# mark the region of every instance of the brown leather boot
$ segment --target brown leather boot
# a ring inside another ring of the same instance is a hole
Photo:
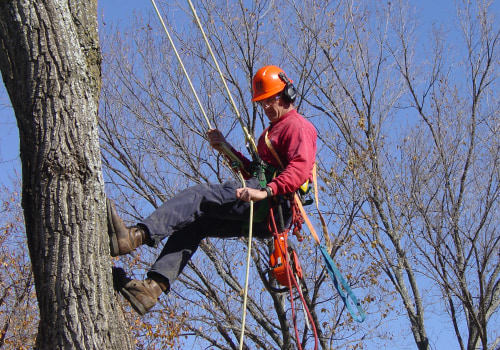
[[[158,275],[151,278],[147,278],[144,280],[139,280],[131,279],[127,277],[124,270],[120,268],[113,268],[113,273],[115,281],[115,288],[128,300],[135,311],[141,315],[146,314],[156,303],[160,295],[164,292],[169,290],[169,285],[168,280]]]
[[[110,255],[114,257],[121,255],[125,255],[132,252],[136,248],[142,245],[151,243],[151,239],[145,230],[136,226],[126,227],[122,219],[118,215],[115,204],[112,200],[108,199],[107,200],[108,230],[110,241]]]

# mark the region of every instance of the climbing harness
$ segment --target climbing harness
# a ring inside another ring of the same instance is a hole
[[[303,207],[302,200],[297,192],[294,193],[294,197],[291,203],[293,216],[292,223],[295,227],[294,231],[300,230],[304,221],[307,225],[309,230],[319,247],[325,262],[328,273],[334,285],[349,313],[357,322],[363,322],[366,318],[364,311],[349,285],[338,269],[329,252],[332,248],[332,246],[325,221],[319,209],[318,191],[317,182],[317,170],[315,164],[312,171],[316,209],[322,225],[323,235],[327,246],[321,244],[318,236]],[[268,148],[282,169],[285,169],[280,158],[273,146],[268,136],[268,130],[265,131],[265,141]],[[300,213],[301,218],[297,218],[297,208]],[[354,310],[354,305],[357,309],[358,314]]]
[[[303,290],[307,290],[302,270],[297,253],[288,238],[288,234],[291,230],[301,242],[303,238],[300,234],[303,220],[295,203],[295,198],[293,195],[286,198],[290,204],[291,217],[291,221],[288,227],[285,227],[283,216],[283,208],[286,203],[281,195],[271,200],[278,201],[275,205],[271,207],[269,218],[269,230],[273,235],[274,250],[269,259],[269,273],[278,283],[284,287],[283,289],[272,288],[269,282],[267,287],[277,292],[284,292],[288,291],[290,298],[292,317],[298,350],[302,349],[298,327],[295,301],[299,300],[301,304],[306,324],[305,330],[311,330],[314,336],[315,349],[317,349],[319,340],[317,331],[314,320],[309,309]],[[281,171],[284,167],[268,136],[269,127],[265,132],[265,142],[268,148],[280,166]],[[296,299],[295,292],[298,296]]]

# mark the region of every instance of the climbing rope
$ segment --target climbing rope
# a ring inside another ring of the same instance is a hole
[[[208,117],[195,89],[188,73],[179,54],[177,50],[174,42],[165,24],[157,6],[154,0],[150,0],[162,25],[163,29],[166,34],[178,61],[187,80],[201,111],[209,129],[212,129],[212,127]],[[229,157],[234,164],[231,168],[233,169],[237,167],[241,166],[241,162],[239,158],[232,152],[226,144],[222,144],[223,152],[225,154]]]
[[[246,268],[245,281],[243,301],[243,311],[241,328],[240,335],[239,344],[239,349],[241,350],[243,349],[245,328],[246,318],[247,303],[249,284],[249,277],[251,257],[252,242],[253,220],[252,221],[253,215],[253,200],[250,203],[250,210],[249,231],[247,253],[247,259]]]
[[[206,36],[198,16],[192,2],[188,0],[192,12],[206,43],[231,102],[241,126],[245,135],[245,141],[250,147],[251,152],[254,159],[258,156],[256,144],[244,124],[238,109],[231,94],[221,70]],[[253,215],[254,207],[252,199],[250,205],[249,231],[247,253],[247,261],[245,282],[243,304],[243,310],[242,323],[239,343],[240,343],[239,349],[243,349],[245,326],[249,280],[249,273],[251,258],[252,241],[253,231]],[[151,0],[152,4],[172,47],[179,63],[188,82],[209,128],[212,129],[212,127],[194,87],[187,71],[177,50],[170,34],[156,5],[155,1]],[[228,156],[233,162],[232,170],[242,167],[240,159],[229,149],[228,144],[222,144],[224,154]],[[244,188],[246,185],[240,170],[238,170],[237,174],[241,181]]]
[[[238,120],[245,136],[245,141],[249,147],[253,160],[259,158],[255,142],[249,133],[247,128],[242,119],[237,106],[227,85],[226,80],[221,70],[204,30],[200,20],[194,7],[191,0],[188,0],[193,16],[194,17],[202,35],[219,74]],[[253,201],[250,201],[250,208],[249,231],[247,254],[247,258],[245,282],[244,292],[243,309],[242,322],[239,343],[239,350],[243,349],[246,318],[247,301],[249,278],[249,272],[251,260],[253,216]]]
[[[227,85],[226,80],[220,68],[204,30],[200,20],[192,3],[191,0],[188,0],[192,13],[201,32],[208,49],[223,83],[231,102],[233,108],[245,136],[245,141],[251,146],[251,150],[252,156],[257,157],[258,155],[257,149],[256,145],[247,128],[240,114],[235,102],[229,89]]]

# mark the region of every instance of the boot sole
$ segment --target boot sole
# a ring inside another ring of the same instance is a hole
[[[119,248],[118,241],[116,235],[116,231],[113,224],[112,220],[111,209],[112,211],[111,205],[111,201],[108,199],[106,200],[107,210],[108,231],[110,242],[110,254],[113,258],[119,255]]]
[[[124,297],[124,298],[128,300],[132,307],[138,314],[142,316],[146,314],[149,310],[148,310],[144,307],[142,303],[141,303],[129,292],[125,288],[121,288],[120,291]]]

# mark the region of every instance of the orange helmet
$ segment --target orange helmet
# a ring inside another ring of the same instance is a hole
[[[288,80],[283,70],[276,66],[270,65],[260,68],[254,76],[252,82],[252,87],[253,95],[252,102],[263,100],[283,91],[287,85],[287,81],[291,83],[293,81]],[[282,76],[280,78],[280,73]]]

